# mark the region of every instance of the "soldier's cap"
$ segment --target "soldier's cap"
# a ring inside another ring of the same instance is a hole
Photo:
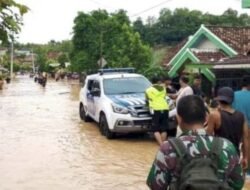
[[[215,100],[220,101],[227,102],[225,103],[232,104],[234,97],[234,90],[233,92],[232,88],[228,87],[223,87],[219,89],[217,94],[217,98],[216,96]]]

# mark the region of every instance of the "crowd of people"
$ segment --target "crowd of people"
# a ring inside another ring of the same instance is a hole
[[[47,73],[45,72],[41,73],[39,73],[34,76],[34,81],[39,83],[41,86],[45,87],[47,82]]]
[[[198,75],[193,77],[193,82],[191,86],[188,76],[181,76],[179,80],[180,89],[178,91],[172,86],[170,78],[166,77],[165,78],[155,77],[152,80],[152,86],[145,91],[146,97],[152,116],[152,130],[155,138],[160,147],[148,176],[147,183],[150,188],[154,190],[169,189],[189,189],[193,190],[200,189],[242,189],[244,184],[246,174],[250,171],[249,167],[250,157],[249,149],[250,125],[250,76],[243,77],[241,90],[234,92],[232,88],[228,87],[223,87],[219,88],[215,97],[208,103],[204,100],[205,94],[201,88],[202,78]],[[170,99],[175,102],[175,107],[170,109],[169,101],[166,101],[166,98]]]

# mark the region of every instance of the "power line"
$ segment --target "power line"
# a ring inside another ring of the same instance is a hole
[[[102,7],[104,7],[108,8],[113,9],[113,7],[105,5],[105,4],[98,2],[100,1],[92,0],[88,0]]]
[[[136,17],[144,13],[156,8],[165,4],[173,0],[166,0],[158,4],[146,9],[135,14],[130,17]]]

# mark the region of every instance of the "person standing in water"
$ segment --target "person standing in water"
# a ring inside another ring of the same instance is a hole
[[[159,77],[154,77],[152,80],[153,85],[147,89],[146,90],[145,95],[146,93],[146,99],[148,103],[152,117],[152,130],[154,134],[154,136],[159,145],[162,145],[165,140],[167,139],[168,119],[168,114],[169,106],[166,100],[167,92],[166,94],[166,89],[162,81]]]

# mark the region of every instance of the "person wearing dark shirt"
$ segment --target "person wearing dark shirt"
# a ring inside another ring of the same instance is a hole
[[[202,79],[200,75],[195,75],[194,78],[193,85],[191,86],[193,90],[194,95],[195,95],[199,96],[203,98],[204,97],[204,93],[202,91],[201,87]]]
[[[234,93],[232,89],[229,87],[223,87],[218,90],[217,98],[214,98],[218,101],[219,105],[219,109],[215,111],[210,113],[208,121],[207,132],[208,134],[217,136],[222,137],[227,139],[233,143],[239,155],[241,154],[240,151],[240,145],[242,142],[242,153],[243,157],[241,161],[243,169],[246,170],[248,166],[248,131],[246,119],[244,117],[243,113],[233,109],[232,106],[233,101],[234,97]]]

